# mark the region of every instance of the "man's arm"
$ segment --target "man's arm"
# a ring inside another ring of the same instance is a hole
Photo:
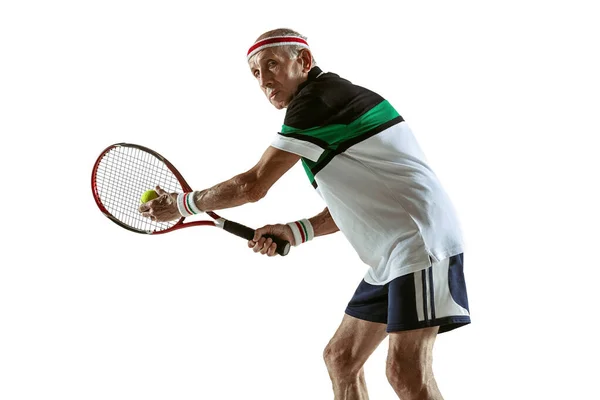
[[[208,210],[212,211],[239,206],[249,202],[255,202],[264,197],[275,182],[282,176],[300,159],[300,155],[280,150],[271,146],[264,152],[258,163],[251,169],[228,180],[207,189],[195,193],[194,200],[196,205],[200,210],[204,211]]]
[[[312,225],[315,237],[320,236],[326,235],[340,231],[330,214],[328,208],[325,208],[322,212],[313,217],[309,219],[310,224]]]
[[[248,241],[248,247],[252,248],[254,252],[259,252],[264,255],[275,256],[276,244],[270,239],[265,238],[265,235],[273,235],[288,241],[293,244],[297,245],[295,236],[289,224],[278,224],[274,225],[267,225],[256,230],[253,240]],[[312,229],[314,233],[314,237],[326,235],[340,231],[330,214],[327,207],[322,212],[309,219]]]

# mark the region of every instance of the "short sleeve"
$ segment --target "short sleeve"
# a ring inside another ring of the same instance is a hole
[[[288,107],[283,125],[281,130],[276,136],[271,144],[273,147],[300,155],[300,156],[316,162],[325,150],[329,148],[327,137],[322,134],[329,129],[327,122],[331,117],[331,109],[323,101],[319,96],[307,94],[299,96],[292,101]]]

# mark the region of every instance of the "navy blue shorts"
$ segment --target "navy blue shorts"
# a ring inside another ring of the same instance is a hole
[[[387,332],[393,332],[439,326],[439,333],[446,332],[470,323],[470,317],[466,287],[463,270],[463,253],[438,262],[434,263],[427,269],[399,277],[384,285],[379,286],[370,284],[362,280],[347,307],[346,314],[367,321],[387,324]]]

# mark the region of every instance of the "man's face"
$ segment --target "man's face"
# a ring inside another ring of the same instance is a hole
[[[256,79],[267,98],[278,110],[287,107],[296,92],[299,85],[306,80],[310,65],[306,66],[306,60],[311,60],[304,54],[296,58],[290,59],[286,51],[282,51],[281,47],[271,47],[263,50],[258,53],[250,60],[249,65],[251,72]]]

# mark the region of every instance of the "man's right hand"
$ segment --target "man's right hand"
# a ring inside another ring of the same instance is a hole
[[[276,255],[277,244],[273,242],[271,238],[265,238],[264,235],[272,235],[285,240],[289,241],[292,246],[295,244],[292,229],[286,224],[277,224],[273,225],[266,225],[256,230],[253,240],[248,241],[248,247],[253,249],[255,253],[265,254],[270,257]]]

